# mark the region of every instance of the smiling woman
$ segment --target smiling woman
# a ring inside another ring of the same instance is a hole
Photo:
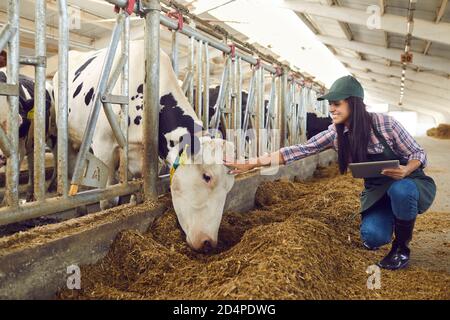
[[[367,112],[364,102],[364,91],[360,83],[351,76],[345,76],[335,81],[326,95],[318,98],[318,100],[329,100],[333,123],[329,128],[313,137],[305,143],[282,148],[278,151],[249,161],[243,164],[226,161],[225,163],[233,168],[232,173],[242,172],[263,165],[274,165],[274,163],[289,163],[332,147],[338,151],[338,161],[341,174],[346,173],[349,163],[353,163],[392,160],[399,160],[400,164],[399,168],[382,170],[383,177],[364,179],[364,189],[360,195],[362,219],[361,230],[361,237],[365,248],[372,250],[390,242],[394,231],[395,239],[392,244],[392,248],[388,255],[378,263],[380,267],[393,270],[406,267],[409,262],[410,251],[408,245],[411,240],[416,216],[424,212],[432,205],[436,192],[436,186],[432,178],[425,175],[423,169],[427,164],[425,152],[397,120],[387,115]]]

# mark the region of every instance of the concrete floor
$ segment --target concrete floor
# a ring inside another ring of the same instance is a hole
[[[428,165],[425,169],[425,172],[434,179],[437,186],[437,192],[435,200],[430,209],[430,211],[439,211],[450,212],[450,140],[437,139],[426,136],[416,137],[417,142],[424,148],[427,153],[428,161]]]

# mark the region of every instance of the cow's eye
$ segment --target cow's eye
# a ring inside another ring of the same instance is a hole
[[[211,176],[208,175],[204,173],[203,176],[202,175],[204,181],[208,183],[209,183],[210,179],[211,181]]]

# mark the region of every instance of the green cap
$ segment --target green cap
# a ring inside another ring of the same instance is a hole
[[[317,100],[337,101],[346,99],[352,96],[357,97],[364,99],[364,92],[363,88],[359,82],[355,78],[351,76],[345,76],[336,80],[332,85],[328,93],[323,96],[319,97]]]

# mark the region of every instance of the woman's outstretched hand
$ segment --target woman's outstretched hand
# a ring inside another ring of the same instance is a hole
[[[258,166],[255,160],[251,161],[246,160],[245,162],[235,160],[231,160],[225,159],[223,161],[226,166],[230,168],[229,174],[236,174],[245,172],[253,169],[257,167]]]
[[[256,158],[252,158],[244,162],[233,159],[223,159],[225,165],[232,169],[228,172],[231,174],[236,174],[245,172],[261,166],[271,166],[276,165],[285,164],[284,159],[279,151],[276,151],[269,154],[265,154],[260,156]]]

